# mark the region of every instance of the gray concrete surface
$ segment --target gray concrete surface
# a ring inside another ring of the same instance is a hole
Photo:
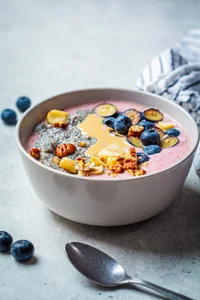
[[[0,229],[10,232],[15,240],[23,238],[31,240],[36,247],[35,260],[28,264],[19,264],[9,255],[0,254],[0,300],[24,300],[79,299],[96,300],[115,299],[119,300],[128,299],[148,300],[156,298],[151,295],[128,288],[108,290],[92,285],[75,270],[66,259],[63,251],[65,243],[71,241],[82,241],[98,247],[107,252],[124,265],[130,275],[138,276],[182,293],[196,299],[200,299],[200,182],[192,168],[180,197],[167,210],[151,220],[127,227],[115,228],[96,228],[73,223],[53,214],[39,201],[32,190],[22,166],[14,138],[14,128],[0,124]],[[200,27],[200,1],[162,1],[156,0],[126,1],[120,0],[104,1],[24,0],[0,0],[0,108],[13,107],[17,97],[24,94],[30,96],[34,104],[53,95],[77,88],[98,87],[133,87],[142,67],[161,50],[175,43],[188,29]]]

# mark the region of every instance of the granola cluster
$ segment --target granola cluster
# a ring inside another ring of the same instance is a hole
[[[108,174],[112,176],[123,173],[123,172],[127,172],[133,176],[140,176],[145,174],[146,172],[145,170],[139,167],[138,162],[138,158],[137,156],[135,147],[131,147],[127,152],[125,150],[122,155],[116,156],[112,155],[108,156],[100,156],[100,158],[104,163],[106,165],[106,169],[110,171]]]

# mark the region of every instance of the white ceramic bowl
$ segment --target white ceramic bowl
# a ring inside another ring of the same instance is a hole
[[[113,89],[91,89],[66,93],[52,98],[42,102],[29,109],[18,123],[16,132],[17,138],[17,142],[25,169],[35,193],[46,205],[49,209],[62,216],[68,219],[78,222],[91,225],[108,226],[114,226],[130,224],[152,217],[165,209],[178,195],[182,188],[192,163],[198,142],[198,130],[194,121],[188,113],[179,106],[161,97],[152,94],[129,90]],[[90,102],[102,101],[106,99],[114,100],[125,100],[137,102],[152,107],[156,107],[168,114],[190,132],[191,143],[189,152],[181,161],[169,168],[151,175],[116,180],[99,178],[87,178],[63,173],[50,168],[43,165],[31,157],[25,149],[25,144],[35,125],[42,120],[51,109],[61,109],[65,107]]]

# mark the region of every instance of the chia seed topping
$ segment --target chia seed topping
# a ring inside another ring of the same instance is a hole
[[[40,158],[44,165],[48,166],[55,169],[65,172],[67,172],[52,161],[52,158],[55,157],[55,151],[57,146],[63,143],[69,144],[70,143],[75,145],[77,149],[74,154],[68,155],[68,158],[75,160],[78,158],[84,158],[87,160],[89,159],[89,155],[85,154],[85,153],[90,146],[96,143],[96,138],[90,137],[83,133],[77,126],[78,124],[82,123],[89,114],[93,114],[95,112],[92,110],[80,110],[82,111],[77,111],[69,115],[68,122],[66,129],[55,127],[53,125],[46,123],[41,123],[37,124],[35,128],[33,133],[40,135],[38,139],[33,146],[40,149]],[[86,142],[86,146],[84,147],[79,146],[79,142]]]

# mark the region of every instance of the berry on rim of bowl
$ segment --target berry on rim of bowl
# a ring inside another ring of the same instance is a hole
[[[22,112],[24,112],[31,106],[31,102],[30,98],[29,98],[25,96],[21,96],[23,97],[18,98],[16,102],[16,105],[18,109]]]
[[[32,243],[30,241],[26,240],[19,240],[15,242],[14,242],[11,247],[11,253],[14,258],[18,261],[26,261],[32,258],[32,257],[34,253],[34,247]]]
[[[10,250],[13,240],[12,236],[7,232],[5,231],[0,231],[0,252],[6,252]]]
[[[15,111],[11,109],[4,109],[1,114],[1,117],[5,124],[11,125],[15,125],[17,122],[17,116]]]

